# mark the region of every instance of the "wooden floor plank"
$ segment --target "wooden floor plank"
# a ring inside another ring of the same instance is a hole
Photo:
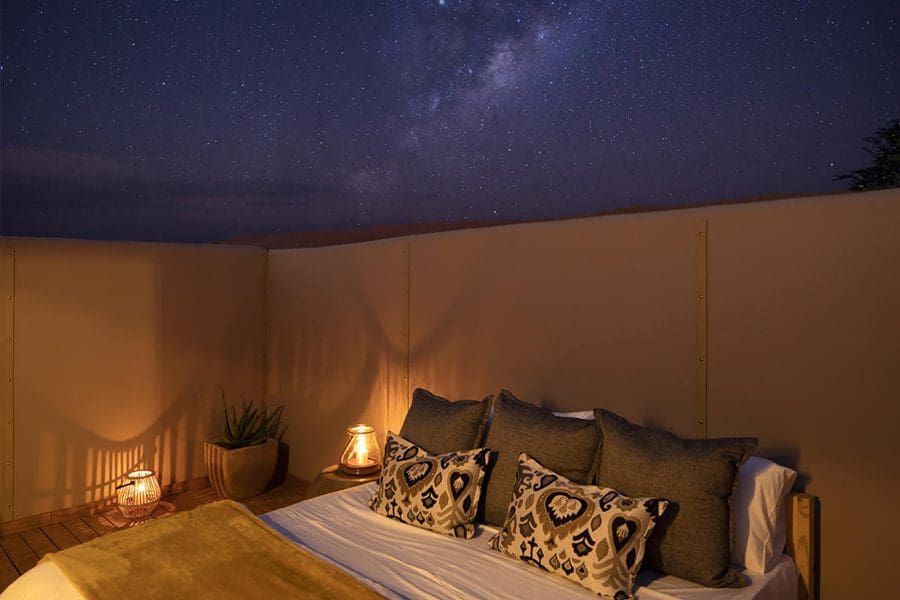
[[[25,572],[36,564],[38,560],[37,556],[19,534],[11,534],[0,539],[0,546],[5,554],[11,561],[19,573]]]
[[[99,536],[88,524],[86,524],[82,519],[78,518],[64,522],[63,526],[76,538],[79,543],[83,543]]]
[[[82,521],[87,524],[90,528],[100,536],[106,535],[117,530],[117,528],[108,520],[103,515],[97,514],[92,515],[86,515],[82,517]]]
[[[218,501],[220,498],[214,488],[210,487],[205,489],[192,491],[189,495],[195,501],[199,504],[203,504]]]
[[[0,549],[0,592],[8,586],[19,576],[19,572],[13,563],[10,557],[6,554],[4,550]]]
[[[20,532],[19,534],[39,559],[49,552],[56,552],[58,549],[44,533],[39,528]]]
[[[288,478],[282,485],[259,496],[253,497],[242,501],[254,514],[258,515],[291,505],[305,498],[308,486],[305,482],[292,478]]]
[[[79,540],[60,523],[56,523],[42,526],[41,529],[47,536],[55,546],[61,550],[78,544]]]
[[[129,522],[116,507],[102,513],[102,516],[108,521],[117,529],[121,529],[129,526]]]

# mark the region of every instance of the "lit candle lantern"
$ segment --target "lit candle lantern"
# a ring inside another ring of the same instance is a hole
[[[341,457],[340,466],[344,473],[357,476],[368,475],[375,473],[381,468],[381,453],[375,436],[374,427],[358,424],[347,429],[350,439]]]
[[[160,487],[154,471],[150,470],[136,470],[128,473],[126,477],[127,481],[116,488],[118,507],[124,516],[130,519],[137,519],[147,517],[156,509],[161,496]]]

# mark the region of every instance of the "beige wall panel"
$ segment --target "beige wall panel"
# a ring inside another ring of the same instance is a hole
[[[239,247],[5,239],[16,251],[15,444],[15,517],[20,517],[110,497],[122,473],[141,464],[159,470],[163,484],[205,475],[201,442],[221,433],[220,384],[232,398],[260,398],[264,387],[265,251]]]
[[[821,500],[821,582],[823,599],[880,597],[900,549],[900,522],[893,517],[900,494],[900,461],[896,426],[900,416],[900,190],[709,209],[710,355],[710,435],[758,435],[761,453],[797,467],[807,491]]]
[[[268,401],[285,404],[285,418],[290,424],[285,436],[291,451],[291,472],[309,481],[324,467],[337,462],[347,441],[346,427],[361,421],[375,426],[382,441],[387,429],[398,430],[406,411],[406,315],[404,298],[406,263],[406,241],[389,241],[313,249],[271,251],[269,256]]]
[[[453,399],[482,397],[505,387],[524,400],[563,411],[606,406],[642,423],[662,425],[682,434],[696,434],[698,426],[694,414],[694,301],[695,269],[694,222],[673,212],[464,231],[412,238],[411,299],[411,380],[413,387],[424,387]]]
[[[900,483],[894,426],[900,416],[900,309],[900,191],[888,191],[487,229],[411,237],[410,383],[452,398],[477,398],[506,386],[527,401],[569,411],[603,405],[640,422],[662,426],[684,435],[699,435],[694,413],[696,226],[703,219],[709,221],[709,436],[756,435],[762,452],[800,469],[803,487],[821,498],[822,597],[868,596],[898,549],[899,530],[892,520],[872,528],[860,515],[890,515]],[[403,240],[334,248],[272,252],[270,275],[270,396],[282,402],[290,398],[295,472],[308,478],[342,451],[344,426],[357,419],[398,427],[406,406],[403,372],[403,297]]]

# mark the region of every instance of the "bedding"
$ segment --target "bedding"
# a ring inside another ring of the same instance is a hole
[[[796,480],[797,472],[765,458],[752,456],[739,468],[737,488],[732,498],[732,513],[734,520],[734,544],[732,552],[732,561],[736,565],[757,573],[765,573],[777,565],[785,548],[787,535],[786,514],[787,499]],[[594,410],[588,411],[554,412],[555,416],[594,421]]]
[[[756,438],[732,438],[689,440],[680,438],[668,432],[634,424],[610,411],[595,409],[596,420],[602,439],[595,479],[596,484],[615,489],[629,496],[660,496],[670,500],[669,508],[662,516],[647,543],[643,567],[713,587],[739,587],[746,584],[745,578],[731,564],[732,550],[731,499],[736,486],[738,470],[758,444]]]
[[[92,600],[116,600],[120,598],[167,599],[172,597],[225,599],[310,597],[340,599],[352,597],[361,600],[381,597],[342,570],[290,542],[266,525],[241,505],[229,500],[222,500],[71,547],[64,551],[47,554],[37,567],[20,578],[3,594],[3,598],[52,598],[83,597]],[[44,588],[32,584],[42,567],[52,583]],[[54,571],[63,576],[62,582]]]
[[[437,455],[432,455],[396,434],[388,432],[383,469],[376,492],[370,500],[370,508],[377,513],[410,525],[457,537],[472,538],[477,527],[474,522],[480,499],[482,483],[489,456],[488,449],[476,449]]]
[[[519,457],[518,474],[506,521],[498,533],[489,540],[490,547],[512,558],[566,578],[598,594],[617,600],[631,600],[635,578],[643,559],[645,543],[659,517],[666,509],[668,501],[657,498],[628,498],[609,488],[576,484],[546,468],[523,453]]]
[[[493,418],[483,445],[492,451],[492,463],[485,481],[484,519],[479,519],[491,525],[500,526],[504,523],[516,477],[519,453],[524,452],[548,468],[579,484],[587,484],[591,478],[600,439],[597,429],[592,422],[556,416],[551,411],[520,401],[508,390],[501,390],[495,398]]]
[[[307,500],[261,516],[262,520],[296,544],[345,571],[375,591],[390,599],[478,599],[515,600],[557,598],[597,598],[595,594],[572,583],[508,559],[488,547],[487,540],[498,531],[492,527],[482,527],[472,539],[454,538],[411,527],[375,514],[366,505],[377,487],[372,483]],[[707,588],[678,578],[645,572],[639,573],[635,597],[639,600],[796,600],[798,573],[790,557],[782,555],[775,567],[765,574],[745,572],[751,584],[743,588]],[[54,562],[43,562],[13,583],[2,596],[2,600],[28,600],[48,598],[75,600],[83,598],[63,576]]]
[[[785,548],[786,535],[785,503],[796,479],[796,471],[779,465],[767,459],[759,457],[751,457],[739,470],[739,483],[733,501],[735,543],[732,558],[734,563],[755,572],[763,573],[772,568]]]
[[[560,417],[594,421],[594,410],[588,410],[586,411],[582,411],[562,412],[554,411],[553,415]]]
[[[493,396],[488,396],[481,401],[465,400],[450,401],[418,387],[413,393],[412,402],[399,433],[403,437],[432,454],[445,454],[451,452],[476,448],[481,444],[488,422]]]
[[[263,519],[288,538],[336,564],[388,598],[517,600],[534,599],[597,598],[596,594],[566,580],[512,560],[489,548],[488,540],[500,530],[486,525],[471,539],[453,538],[414,528],[379,516],[368,509],[367,503],[375,489],[375,483],[314,498],[264,515]],[[783,555],[777,566],[766,574],[745,573],[751,583],[745,588],[709,588],[674,577],[645,572],[639,574],[635,597],[639,600],[797,600],[797,570],[789,556]]]

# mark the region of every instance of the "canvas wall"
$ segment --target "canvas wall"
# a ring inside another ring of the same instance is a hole
[[[684,435],[758,435],[760,451],[800,470],[802,487],[821,499],[822,586],[825,598],[869,595],[897,552],[900,532],[891,511],[900,484],[893,430],[900,406],[900,192],[887,191],[461,231],[345,246],[265,252],[251,248],[10,239],[1,242],[15,252],[15,516],[24,516],[107,497],[121,472],[142,463],[161,470],[163,483],[203,476],[202,441],[219,433],[219,384],[230,393],[285,403],[293,473],[307,480],[340,457],[347,426],[363,420],[384,431],[400,428],[412,387],[423,386],[453,398],[479,398],[504,386],[528,401],[557,409],[611,408],[638,422],[665,427]],[[698,273],[708,275],[706,305],[698,312]],[[705,348],[697,346],[700,321],[709,323]],[[698,254],[698,230],[706,232],[705,252]],[[700,349],[706,349],[704,368],[697,370]]]
[[[270,252],[269,256],[267,400],[272,404],[285,404],[284,419],[289,424],[284,439],[290,444],[291,472],[309,482],[323,466],[337,462],[349,437],[344,433],[348,426],[361,422],[375,426],[381,434],[401,421],[407,408],[406,355],[406,241],[387,241],[359,245]]]
[[[605,406],[639,422],[665,427],[683,435],[756,435],[762,452],[800,470],[802,488],[821,497],[822,598],[871,596],[900,549],[900,525],[889,515],[900,488],[894,429],[900,408],[900,190],[885,191],[451,232],[349,246],[270,251],[268,343],[269,347],[268,396],[289,404],[293,472],[308,479],[340,456],[346,425],[366,419],[383,431],[400,428],[410,388],[422,386],[452,398],[480,398],[503,386],[532,403],[568,410]],[[705,348],[705,406],[698,408],[698,353]],[[697,311],[698,264],[709,279],[705,308]],[[698,257],[697,235],[706,226],[706,253]],[[700,319],[708,321],[705,346],[697,346]]]
[[[14,516],[21,517],[109,498],[124,471],[140,465],[158,470],[163,484],[206,476],[201,442],[221,433],[220,384],[234,400],[242,394],[261,400],[264,373],[265,251],[257,248],[215,246],[89,242],[4,238],[0,244],[15,254]]]

